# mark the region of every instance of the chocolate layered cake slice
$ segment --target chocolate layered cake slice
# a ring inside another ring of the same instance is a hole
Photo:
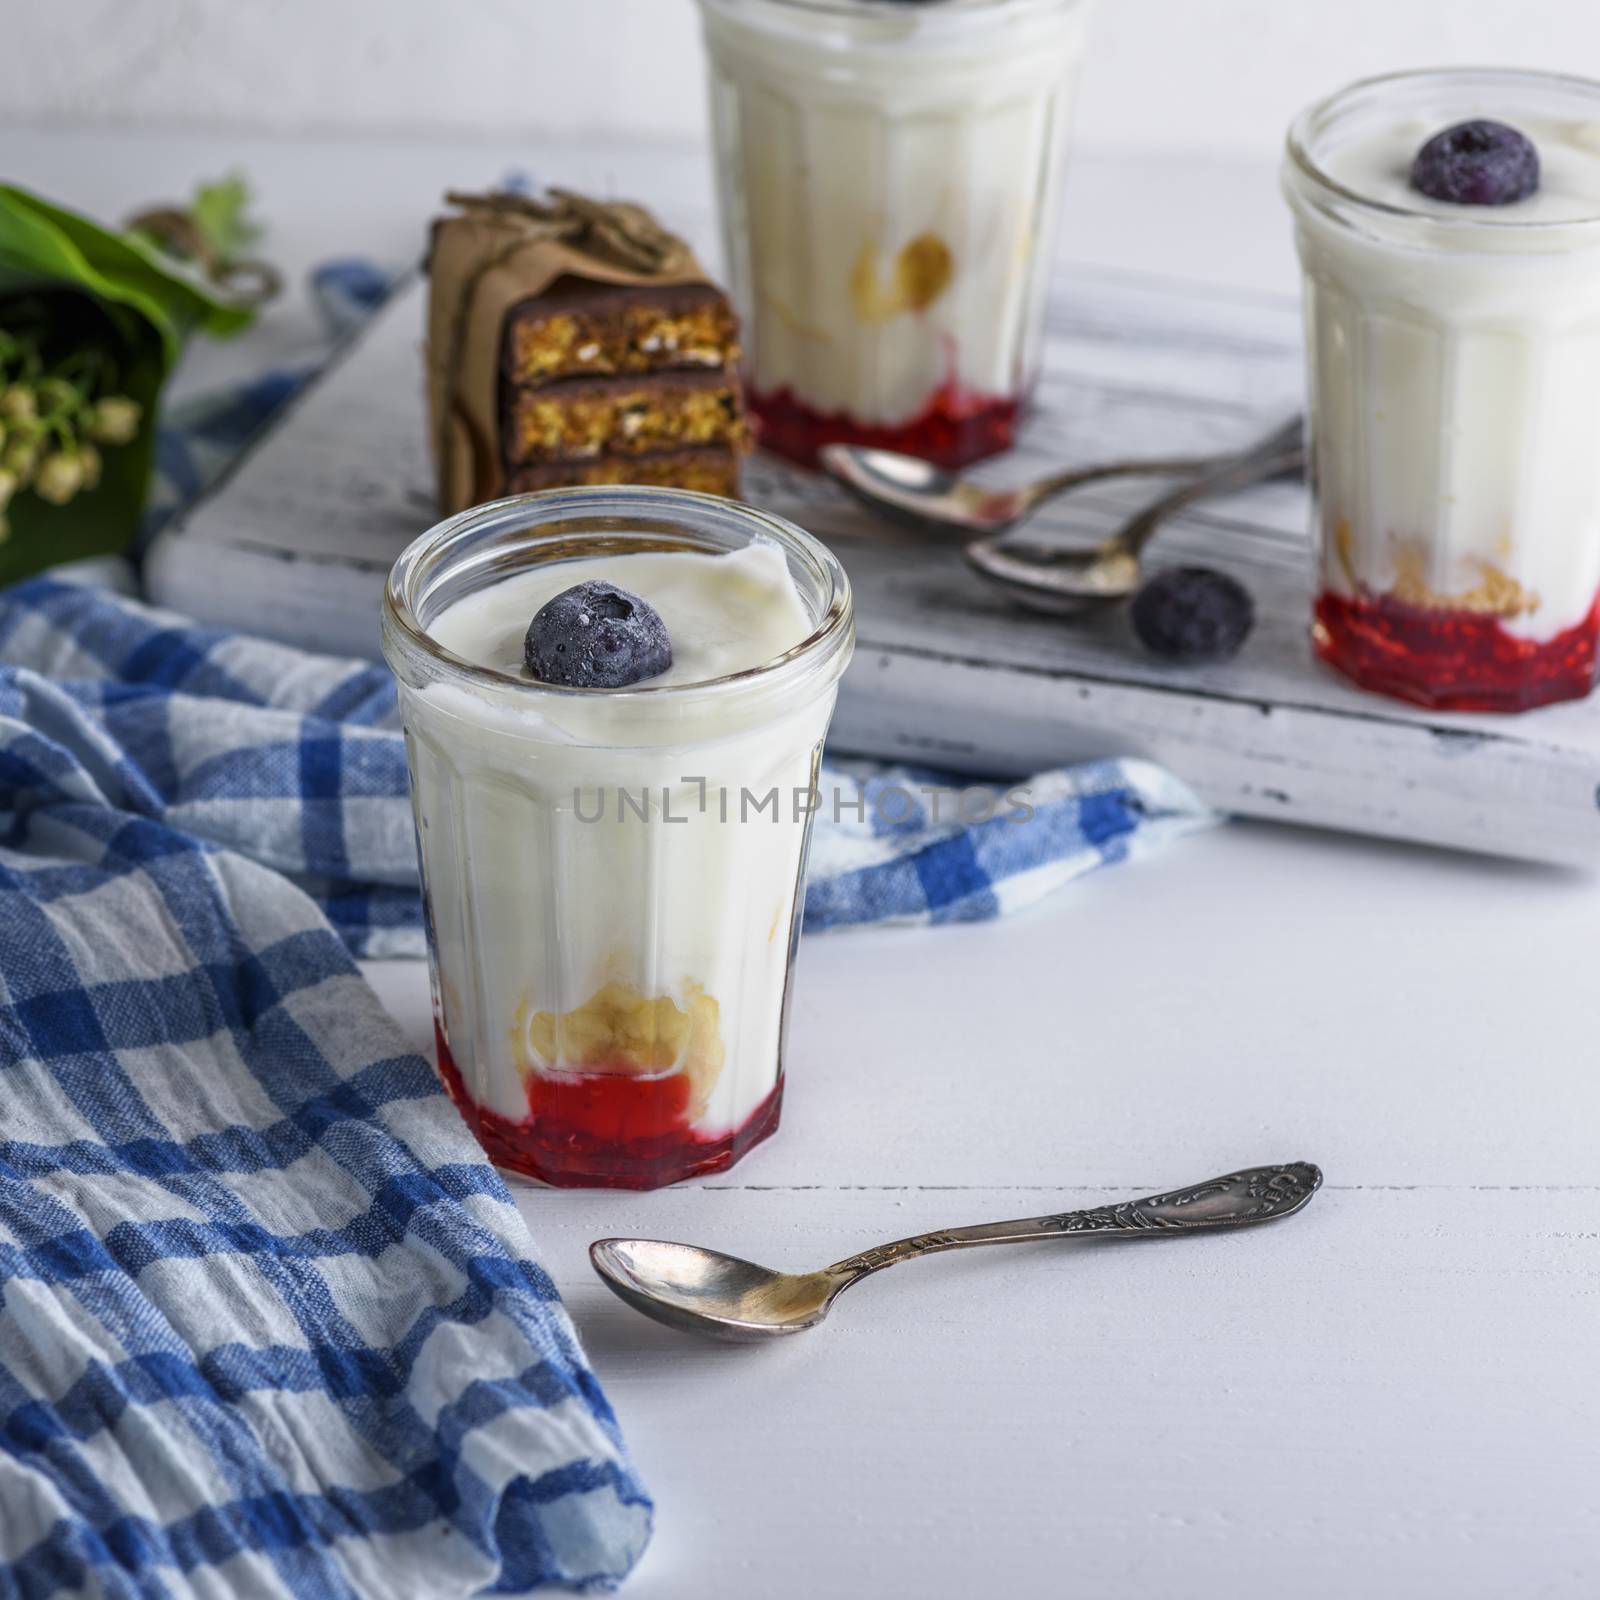
[[[575,484],[641,484],[681,487],[737,498],[740,460],[750,445],[737,377],[739,320],[726,294],[709,280],[688,245],[637,204],[554,190],[544,196],[502,193],[448,196],[455,211],[437,221],[432,234],[428,334],[429,421],[442,510],[451,513],[505,494]]]
[[[569,281],[521,302],[506,317],[503,359],[505,378],[514,386],[540,384],[564,378],[683,369],[721,369],[738,360],[738,321],[725,294],[710,284],[696,283],[669,285],[609,286]]]
[[[576,484],[645,484],[684,488],[737,497],[740,458],[749,445],[737,376],[738,320],[725,294],[705,281],[614,285],[567,276],[512,306],[504,319],[500,350],[500,454],[506,485],[513,492]]]

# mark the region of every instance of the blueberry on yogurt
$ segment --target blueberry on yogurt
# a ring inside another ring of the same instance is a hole
[[[553,596],[533,617],[524,640],[524,659],[529,672],[540,681],[567,687],[622,688],[658,676],[672,667],[672,648],[661,615],[643,598],[604,581],[589,580]]]
[[[1536,193],[1540,182],[1540,159],[1534,143],[1517,129],[1493,120],[1477,119],[1456,124],[1435,135],[1422,146],[1411,167],[1410,184],[1429,198],[1448,203],[1478,206],[1502,206],[1520,201]]]

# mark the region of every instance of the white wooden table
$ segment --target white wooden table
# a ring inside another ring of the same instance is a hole
[[[629,1593],[642,1597],[1024,1596],[1228,1600],[1239,1594],[1591,1598],[1600,1590],[1600,1076],[1594,1067],[1600,894],[1591,878],[1336,837],[1239,824],[1071,888],[1050,905],[998,925],[818,937],[802,949],[783,1131],[730,1175],[651,1196],[521,1190],[522,1205],[659,1503],[658,1532]],[[604,1232],[684,1236],[779,1265],[817,1265],[867,1243],[937,1225],[1067,1208],[1204,1177],[1235,1165],[1300,1156],[1324,1165],[1328,1187],[1301,1219],[1252,1234],[1174,1243],[988,1250],[911,1265],[852,1292],[823,1331],[770,1349],[703,1346],[637,1318],[591,1278],[584,1245]],[[11,133],[9,176],[109,213],[185,190],[194,174],[242,163],[279,228],[271,248],[292,269],[340,249],[403,256],[436,191],[522,165],[545,177],[648,193],[651,162],[696,162],[696,153],[273,142],[217,149],[196,140]],[[1071,254],[1099,265],[1160,273],[1179,240],[1185,274],[1288,288],[1293,270],[1269,166],[1201,168],[1167,155],[1080,161],[1068,210]],[[193,387],[299,348],[308,313],[294,295],[241,350],[202,351],[183,380]],[[381,994],[420,1043],[427,1037],[425,979],[413,964],[369,968]]]

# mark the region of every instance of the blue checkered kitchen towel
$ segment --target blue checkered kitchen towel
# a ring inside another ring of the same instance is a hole
[[[0,1600],[68,1595],[411,1596],[613,1584],[629,1569],[647,1539],[651,1506],[628,1465],[614,1422],[506,1190],[355,969],[350,955],[419,954],[422,938],[403,756],[386,672],[200,628],[101,591],[44,577],[0,596]],[[1143,763],[1101,763],[1032,780],[1025,826],[975,792],[911,769],[829,768],[841,804],[818,825],[806,927],[987,917],[1213,818],[1180,784]],[[301,380],[285,372],[185,416],[192,431],[163,440],[163,511],[203,479]]]
[[[362,946],[415,921],[397,735],[379,727],[392,703],[378,674],[178,628],[86,589],[39,579],[0,599],[0,1596],[448,1597],[554,1581],[604,1587],[628,1571],[648,1536],[651,1508],[627,1461],[613,1418],[505,1187],[363,980],[323,908]]]

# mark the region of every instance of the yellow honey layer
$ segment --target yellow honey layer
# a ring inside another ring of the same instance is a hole
[[[863,240],[850,275],[850,299],[858,320],[869,324],[887,321],[905,313],[923,311],[944,293],[955,273],[953,252],[938,235],[926,232],[907,242],[893,259],[886,283],[880,273],[878,245],[874,239]]]
[[[1387,592],[1388,597],[1418,609],[1465,612],[1511,619],[1538,611],[1540,596],[1522,585],[1520,581],[1488,561],[1476,561],[1481,580],[1469,589],[1453,592],[1437,590],[1427,580],[1427,554],[1423,546],[1415,542],[1396,542],[1393,559],[1396,578]],[[1360,593],[1365,587],[1358,581],[1354,569],[1351,526],[1347,520],[1340,520],[1335,531],[1335,544],[1341,567],[1351,587]]]
[[[520,1072],[559,1070],[633,1074],[683,1072],[691,1079],[691,1115],[700,1115],[725,1062],[718,1002],[693,983],[684,986],[682,1006],[668,995],[645,996],[632,986],[612,979],[603,985],[587,1002],[567,1012],[529,1011],[529,1001],[519,1003],[512,1035]]]

